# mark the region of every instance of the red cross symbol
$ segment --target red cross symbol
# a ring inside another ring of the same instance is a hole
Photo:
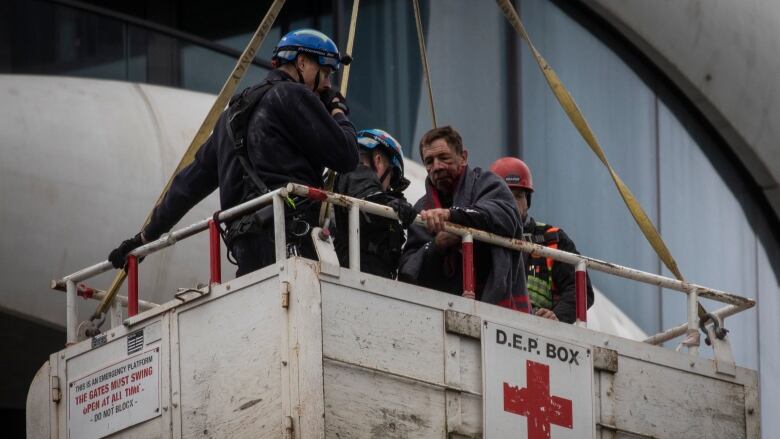
[[[527,376],[527,387],[521,389],[503,382],[504,398],[504,410],[511,413],[527,417],[528,429],[528,439],[549,439],[551,433],[550,424],[556,425],[571,429],[573,425],[572,412],[572,401],[559,397],[550,395],[549,382],[549,366],[528,360],[526,364]]]

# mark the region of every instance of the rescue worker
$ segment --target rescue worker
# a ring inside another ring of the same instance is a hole
[[[193,162],[176,174],[166,195],[154,209],[148,224],[140,233],[125,241],[108,255],[111,263],[118,268],[123,266],[128,253],[142,244],[156,239],[175,225],[185,213],[219,186],[221,209],[227,209],[292,181],[321,188],[324,166],[339,172],[350,172],[356,167],[358,160],[355,128],[347,117],[349,111],[343,96],[331,87],[331,75],[350,59],[342,59],[334,42],[320,31],[304,29],[287,33],[274,48],[272,61],[274,68],[261,83],[248,88],[233,98],[226,111],[219,118],[211,135],[198,151]],[[272,263],[275,259],[272,210],[268,207],[228,224],[225,241],[238,266],[237,277]],[[287,227],[289,240],[301,237],[298,249],[303,256],[315,258],[312,242],[305,231],[316,222],[319,206],[288,200]]]
[[[524,254],[526,273],[526,283],[534,314],[544,318],[570,323],[574,323],[576,319],[575,296],[575,266],[535,255]],[[491,164],[491,171],[503,179],[512,192],[523,224],[523,239],[538,244],[572,253],[579,254],[574,243],[561,228],[538,222],[528,214],[531,204],[531,196],[534,191],[531,170],[522,160],[512,157],[504,157]],[[587,281],[587,307],[592,306],[595,296],[588,276]]]
[[[357,132],[360,162],[355,170],[349,173],[338,175],[335,184],[335,192],[389,206],[395,210],[401,221],[389,219],[361,212],[360,223],[360,271],[392,279],[396,278],[402,247],[405,241],[404,229],[412,223],[417,215],[412,205],[407,202],[403,193],[410,183],[404,176],[404,165],[401,144],[385,131],[378,129],[371,129]],[[348,209],[337,206],[335,210],[337,229],[335,245],[341,266],[349,267],[349,258]]]
[[[408,232],[408,240],[403,252],[399,274],[400,280],[459,295],[463,292],[461,243],[460,236],[444,231],[445,221],[509,237],[520,238],[522,231],[516,205],[507,186],[493,172],[468,167],[468,153],[458,132],[450,126],[431,129],[422,137],[419,147],[422,160],[427,172],[426,193],[414,206],[428,226],[410,225]],[[474,251],[476,287],[475,295],[478,300],[528,312],[528,304],[521,253],[501,247],[474,241]]]

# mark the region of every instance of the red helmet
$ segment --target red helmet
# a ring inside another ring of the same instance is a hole
[[[533,192],[532,174],[530,168],[520,159],[513,157],[504,157],[497,160],[491,165],[490,170],[503,179],[510,188],[521,188]]]

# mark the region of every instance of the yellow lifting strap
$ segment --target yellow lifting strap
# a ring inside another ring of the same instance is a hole
[[[351,56],[353,50],[356,28],[359,6],[359,0],[354,0],[351,15],[347,46],[345,54]],[[340,87],[340,93],[345,97],[347,96],[348,84],[351,66],[351,63],[344,66]],[[332,170],[328,170],[326,179],[325,190],[332,192],[335,181],[336,172]],[[321,204],[319,219],[319,225],[323,226],[326,218],[329,214],[330,204],[326,202]]]
[[[354,0],[351,15],[346,52],[347,55],[351,56],[353,51],[356,29],[359,6],[359,0]],[[341,79],[340,92],[345,98],[347,95],[349,78],[351,67],[351,63],[344,66],[343,74]]]
[[[514,7],[509,0],[496,0],[499,6],[510,23],[528,45],[552,91],[569,118],[591,149],[607,169],[627,207],[646,238],[666,266],[678,280],[684,280],[678,267],[668,248],[650,219],[644,211],[630,190],[610,165],[595,136],[573,98],[564,86],[556,74],[534,46],[521,21]]]
[[[155,207],[163,200],[175,176],[185,167],[191,163],[203,143],[207,140],[213,129],[215,124],[247,70],[249,65],[254,58],[258,49],[271,29],[286,0],[274,0],[268,11],[224,84],[219,94],[175,170],[170,177],[156,202]],[[106,295],[96,309],[93,319],[98,318],[107,311],[126,278],[127,274],[124,269],[117,273]],[[154,209],[149,212],[144,223],[144,227],[148,224]]]
[[[427,85],[428,96],[433,128],[438,127],[433,96],[431,78],[430,80],[429,66],[426,48],[419,4],[419,0],[412,0],[415,18],[420,53],[423,70]]]

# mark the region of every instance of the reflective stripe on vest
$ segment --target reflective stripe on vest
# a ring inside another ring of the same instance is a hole
[[[538,265],[533,264],[529,264],[527,280],[527,286],[530,298],[534,308],[541,308],[552,309],[554,302],[554,296],[557,289],[552,277],[552,268],[555,261],[551,258],[546,258],[547,275],[542,278],[541,269]],[[549,248],[558,249],[558,241],[543,245]],[[552,227],[544,232],[545,234],[557,232],[560,228]],[[532,253],[531,258],[536,257]]]

